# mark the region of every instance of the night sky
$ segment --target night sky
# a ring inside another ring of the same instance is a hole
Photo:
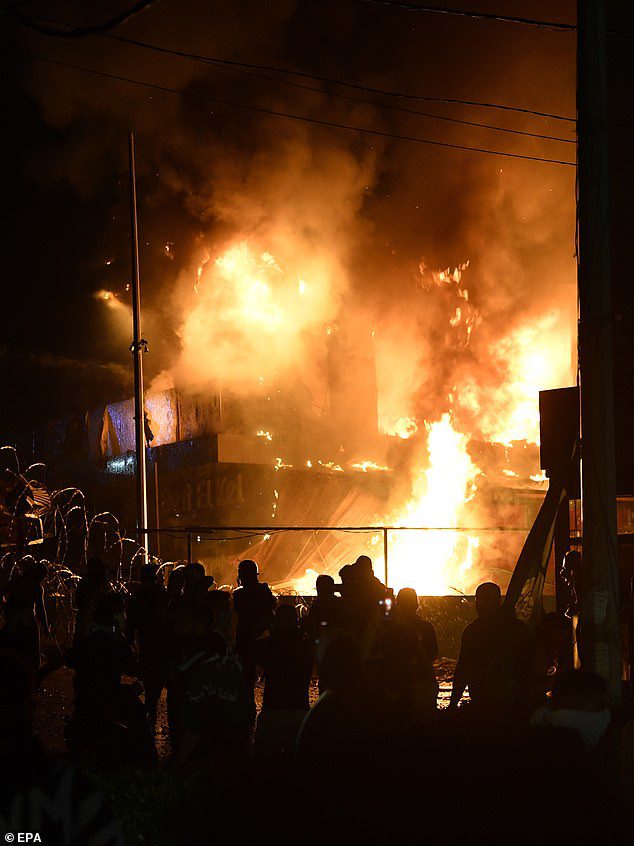
[[[571,117],[575,109],[575,39],[572,33],[403,11],[354,0],[345,3],[281,0],[236,3],[160,0],[106,36],[66,39],[37,34],[4,15],[2,33],[4,124],[3,320],[0,341],[0,433],[4,442],[23,436],[34,424],[131,394],[130,337],[94,295],[100,289],[114,290],[125,300],[129,272],[127,131],[137,132],[141,264],[150,378],[170,363],[179,346],[168,294],[203,237],[226,238],[233,224],[218,209],[234,185],[245,203],[265,205],[266,194],[250,167],[255,158],[281,173],[280,151],[288,141],[312,152],[317,171],[325,148],[364,164],[372,175],[362,190],[347,262],[352,280],[350,303],[406,298],[397,281],[422,259],[438,269],[470,259],[476,300],[498,323],[533,313],[553,291],[574,311],[574,170],[563,166],[438,147],[285,119],[235,104],[461,145],[574,162],[574,145],[442,121],[388,108],[388,104],[501,127],[573,139],[573,124],[521,113],[386,97],[298,76],[215,66],[117,41],[120,35],[164,48],[241,62],[279,67],[377,89],[509,105]],[[617,38],[608,42],[612,74],[611,119],[631,126],[613,129],[613,152],[618,161],[614,215],[617,324],[630,323],[632,285],[626,234],[631,225],[627,195],[631,185],[632,63],[631,39]],[[18,5],[21,13],[78,26],[103,21],[124,7],[121,2],[82,3],[33,0]],[[464,2],[466,8],[574,23],[574,2]],[[51,64],[43,58],[180,90],[178,95]],[[611,25],[633,29],[625,4],[608,3]],[[630,331],[620,333],[619,357],[631,359]],[[619,387],[627,391],[629,368]]]

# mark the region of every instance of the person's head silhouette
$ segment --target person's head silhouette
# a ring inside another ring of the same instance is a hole
[[[497,584],[490,582],[486,582],[479,585],[475,592],[476,610],[479,618],[486,619],[490,619],[496,615],[500,608],[501,604],[501,591]]]
[[[418,597],[416,591],[412,588],[405,587],[398,591],[396,602],[396,608],[400,615],[415,616],[418,610]]]
[[[241,560],[238,566],[238,581],[241,586],[244,587],[258,583],[258,576],[259,574],[257,562],[249,559]]]
[[[357,571],[358,577],[363,580],[371,579],[373,575],[372,559],[366,555],[360,555],[357,559],[354,565]]]
[[[355,567],[351,564],[347,564],[342,567],[339,571],[340,578],[343,585],[349,585],[353,583],[356,578]]]
[[[189,562],[185,567],[183,592],[185,596],[201,596],[205,594],[213,582],[213,578],[206,575],[204,566],[199,562]]]
[[[322,599],[334,596],[335,590],[335,583],[333,578],[328,575],[319,575],[316,580],[316,586],[317,596]]]
[[[174,598],[180,596],[184,585],[186,570],[186,565],[182,564],[177,564],[171,571],[168,577],[167,586],[167,591],[171,598]]]

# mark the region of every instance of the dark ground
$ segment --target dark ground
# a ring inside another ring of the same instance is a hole
[[[64,667],[50,674],[43,683],[36,699],[36,734],[47,751],[54,755],[66,754],[66,749],[63,733],[66,719],[72,714],[72,703],[73,691],[72,687],[73,671]],[[451,659],[440,659],[436,664],[437,677],[440,685],[438,704],[439,708],[447,708],[451,687],[451,678],[455,662]],[[166,703],[164,691],[159,704],[156,744],[160,762],[167,760],[170,753],[166,717]],[[311,705],[318,699],[317,682],[313,679],[310,692]],[[262,688],[259,684],[256,690],[256,706],[261,709]]]
[[[283,786],[289,772],[279,771],[252,758],[194,762],[186,768],[177,768],[171,763],[166,718],[166,702],[164,694],[160,702],[156,739],[158,766],[143,768],[128,766],[107,769],[77,761],[79,767],[104,794],[114,816],[121,826],[127,844],[151,844],[155,846],[177,846],[216,840],[218,815],[251,833],[260,831],[260,822],[271,824],[293,815],[293,810],[285,806],[283,796],[290,790],[303,789],[294,783],[287,790]],[[65,667],[49,674],[36,697],[36,734],[47,751],[54,756],[67,755],[64,739],[65,720],[72,714],[73,672]],[[449,697],[451,675],[455,661],[443,659],[437,663],[437,674],[440,684],[439,707],[446,707]],[[279,807],[269,809],[268,799],[273,784],[273,796],[280,794]],[[311,703],[317,699],[317,685],[315,681],[311,686]],[[258,709],[261,705],[262,689],[259,685],[255,692]],[[310,831],[310,820],[298,820],[299,827],[308,826],[306,833]],[[249,814],[264,814],[265,819],[252,818]],[[245,816],[244,802],[253,806]]]

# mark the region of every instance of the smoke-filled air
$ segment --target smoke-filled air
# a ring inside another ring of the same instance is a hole
[[[408,584],[424,595],[471,591],[492,553],[498,556],[507,539],[482,531],[494,519],[486,493],[497,482],[543,490],[538,457],[538,391],[575,381],[574,230],[572,173],[548,164],[443,149],[223,107],[204,100],[202,91],[263,109],[322,117],[327,106],[331,122],[378,128],[391,134],[420,135],[544,156],[553,155],[552,142],[497,135],[450,123],[429,127],[412,114],[379,108],[376,96],[362,103],[338,98],[336,86],[311,81],[312,93],[191,63],[171,80],[193,97],[121,90],[112,82],[94,99],[90,79],[71,96],[63,87],[68,71],[48,68],[29,82],[47,117],[72,128],[75,99],[90,103],[96,126],[107,124],[115,145],[119,143],[110,119],[117,101],[117,129],[125,131],[124,111],[137,128],[140,180],[158,199],[140,210],[152,258],[145,301],[146,334],[164,339],[148,363],[152,391],[171,386],[198,394],[217,384],[235,397],[288,392],[294,414],[325,422],[305,459],[321,455],[322,466],[353,473],[352,465],[396,478],[375,525],[416,527],[419,531],[392,533],[389,580],[396,589]],[[512,86],[532,97],[532,74],[550,45],[541,39],[528,62],[520,44],[506,61],[503,81],[496,73],[496,50],[477,56],[469,46],[453,58],[436,42],[422,56],[412,40],[425,35],[393,16],[384,40],[367,44],[353,75],[378,88],[398,88],[407,74],[411,90],[429,90],[424,69],[442,60],[447,65],[446,91],[460,68],[471,65],[475,83],[495,102]],[[302,56],[288,38],[289,24],[311,16],[310,4],[276,3],[269,16],[252,7],[265,22],[261,34],[249,27],[249,55],[260,53],[272,63],[324,69],[324,75],[353,74],[344,54],[326,57],[316,44],[307,44]],[[356,448],[345,445],[350,432],[333,431],[332,374],[335,347],[339,369],[349,363],[351,376],[343,381],[349,410],[336,425],[359,428]],[[76,135],[68,145],[68,178],[90,192],[91,141]],[[200,36],[200,52],[239,58],[242,50],[237,20],[218,35]],[[572,109],[565,75],[572,72],[572,55],[558,58],[565,72],[551,91],[540,90],[540,103],[566,113]],[[148,55],[138,58],[126,45],[111,45],[126,72],[152,76]],[[550,121],[513,115],[513,125],[545,134],[569,132]],[[376,385],[376,437],[366,436],[368,389]],[[353,15],[333,7],[343,44],[354,27]],[[172,236],[168,226],[177,209],[188,218],[188,237]],[[255,412],[246,430],[277,436]],[[464,106],[450,112],[453,117],[483,119],[476,109]],[[273,452],[281,466],[291,462],[279,440]],[[144,35],[161,14],[159,3],[144,22]],[[195,32],[192,21],[201,7],[192,3],[187,32]],[[378,545],[373,559],[378,575],[384,567]],[[493,122],[510,125],[508,116],[496,113]],[[125,268],[117,298],[125,301]],[[401,46],[398,57],[386,46],[396,40]],[[447,107],[436,104],[430,111],[448,115]]]

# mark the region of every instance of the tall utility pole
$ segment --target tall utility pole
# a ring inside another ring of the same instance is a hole
[[[580,315],[579,332],[579,358],[581,394],[583,559],[580,653],[582,667],[606,678],[610,703],[617,704],[621,697],[621,666],[616,508],[612,322],[609,238],[609,207],[604,0],[578,0],[577,85],[578,159],[578,289]]]
[[[131,226],[131,265],[132,287],[133,339],[130,349],[133,355],[134,369],[134,409],[136,465],[136,504],[137,538],[144,549],[148,551],[148,535],[147,530],[148,520],[146,460],[143,368],[143,355],[147,350],[147,343],[141,335],[140,284],[139,265],[137,208],[134,134],[129,132],[129,179]],[[142,554],[143,563],[147,562],[147,554]]]

